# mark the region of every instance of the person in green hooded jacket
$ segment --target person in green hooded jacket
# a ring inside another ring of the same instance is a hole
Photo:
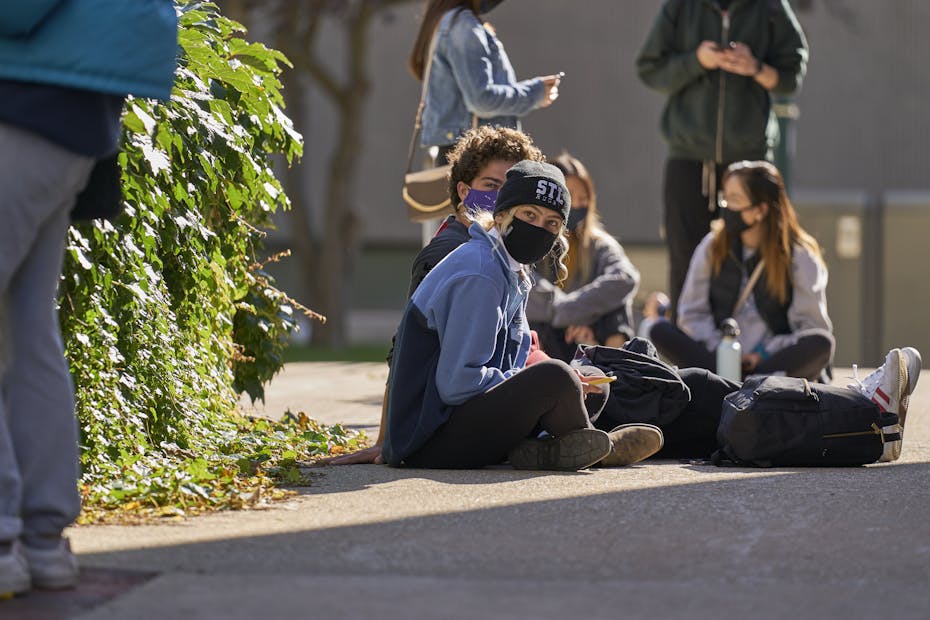
[[[730,163],[743,160],[771,160],[779,138],[778,125],[772,109],[772,95],[792,95],[800,86],[805,73],[808,56],[806,39],[788,0],[664,0],[635,62],[640,79],[649,87],[667,96],[660,127],[669,151],[664,174],[664,228],[669,250],[669,279],[672,315],[677,316],[677,305],[693,251],[709,230],[710,223],[717,215],[717,194],[721,175]]]

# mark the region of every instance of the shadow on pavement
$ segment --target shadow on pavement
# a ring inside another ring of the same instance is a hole
[[[86,568],[82,570],[80,586],[74,590],[56,591],[34,591],[7,601],[0,601],[0,617],[21,620],[63,620],[73,618],[139,586],[154,578],[158,573],[124,569]]]
[[[122,568],[133,567],[182,573],[394,577],[603,583],[605,594],[613,582],[658,583],[673,587],[690,582],[714,597],[730,588],[763,586],[832,588],[843,592],[844,602],[861,601],[854,611],[879,613],[888,602],[872,586],[895,590],[894,617],[905,617],[915,604],[927,612],[925,589],[930,577],[930,490],[926,483],[930,462],[885,466],[843,469],[726,470],[728,478],[685,484],[663,485],[661,470],[651,483],[655,486],[534,501],[525,484],[512,497],[461,481],[462,473],[363,467],[370,487],[416,478],[454,486],[456,503],[475,507],[446,511],[449,490],[426,489],[422,496],[411,492],[408,499],[427,514],[357,525],[303,529],[295,532],[87,555],[80,559],[89,566]],[[486,482],[518,483],[529,475],[508,470],[486,470],[478,472]],[[552,479],[538,474],[529,484],[546,486]],[[656,600],[656,617],[661,619],[664,602]]]

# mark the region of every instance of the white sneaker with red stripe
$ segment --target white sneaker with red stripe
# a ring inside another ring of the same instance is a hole
[[[856,365],[853,366],[855,383],[850,383],[848,387],[860,392],[877,405],[882,411],[897,413],[899,420],[897,427],[883,429],[884,434],[889,435],[902,434],[909,403],[909,396],[913,391],[919,378],[922,360],[919,352],[913,346],[900,349],[892,349],[886,356],[884,364],[870,374],[863,381],[858,381]],[[879,462],[893,461],[899,459],[902,440],[887,442],[885,451]]]

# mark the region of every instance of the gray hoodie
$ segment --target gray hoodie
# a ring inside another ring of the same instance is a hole
[[[576,278],[567,283],[565,290],[561,289],[545,276],[549,274],[543,268],[533,273],[535,284],[530,293],[527,308],[527,316],[530,322],[548,323],[557,328],[563,328],[573,325],[590,325],[606,314],[631,305],[639,284],[640,274],[626,255],[621,245],[609,234],[601,232],[593,238],[590,248],[592,263],[591,275],[585,282]]]
[[[741,328],[739,339],[743,352],[748,353],[761,346],[768,356],[796,342],[800,334],[809,329],[817,328],[832,331],[832,324],[827,312],[826,291],[828,272],[826,266],[801,245],[795,245],[792,257],[792,300],[787,312],[791,333],[780,335],[773,334],[759,313],[751,294],[734,317]],[[710,283],[712,272],[710,249],[713,233],[707,233],[694,252],[678,305],[678,326],[692,338],[705,344],[709,350],[715,350],[721,339],[721,335],[715,323],[710,304]],[[741,286],[746,286],[746,276]]]

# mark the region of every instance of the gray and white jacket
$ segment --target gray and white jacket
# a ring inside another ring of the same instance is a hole
[[[548,323],[557,328],[563,328],[573,325],[590,325],[606,314],[622,308],[630,308],[640,280],[640,275],[617,240],[608,234],[602,232],[593,238],[589,251],[591,255],[591,275],[584,281],[577,277],[566,283],[564,290],[552,282],[553,276],[543,265],[533,273],[534,285],[530,292],[527,308],[527,316],[530,322]]]
[[[798,337],[809,329],[821,329],[832,332],[832,323],[827,312],[826,291],[828,272],[826,265],[802,246],[795,244],[792,255],[792,298],[787,313],[791,333],[775,335],[760,315],[752,294],[734,316],[740,328],[739,341],[744,352],[759,351],[769,355],[797,342]],[[715,322],[710,303],[710,286],[713,267],[711,261],[711,244],[714,233],[708,233],[702,240],[693,254],[678,306],[678,326],[693,339],[705,344],[709,350],[715,350],[721,339],[721,335]],[[744,274],[741,288],[747,284],[748,274]]]

